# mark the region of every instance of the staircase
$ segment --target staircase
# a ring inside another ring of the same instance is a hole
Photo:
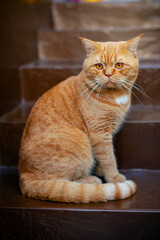
[[[118,3],[103,3],[59,4],[51,3],[54,29],[48,30],[41,29],[38,33],[38,60],[20,67],[19,74],[21,85],[21,101],[19,105],[6,114],[0,117],[0,239],[6,240],[15,239],[67,239],[71,240],[92,239],[96,240],[103,239],[127,239],[131,240],[148,239],[160,239],[159,223],[160,219],[160,49],[159,45],[160,37],[160,4],[147,2]],[[28,199],[21,195],[18,183],[18,153],[21,136],[28,116],[35,101],[47,90],[69,76],[78,74],[81,70],[85,52],[78,37],[82,36],[97,41],[116,41],[129,39],[141,33],[145,33],[139,48],[140,69],[137,81],[144,89],[149,98],[144,96],[135,89],[134,93],[138,96],[138,100],[133,94],[132,107],[122,128],[115,138],[115,148],[119,169],[129,179],[134,179],[138,186],[138,190],[136,194],[128,199],[104,203],[78,204],[67,204]]]

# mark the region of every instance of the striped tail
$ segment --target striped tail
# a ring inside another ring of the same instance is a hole
[[[136,192],[136,184],[131,180],[126,181],[122,183],[115,183],[97,184],[93,184],[79,183],[71,181],[65,180],[35,180],[26,173],[20,173],[20,185],[22,193],[30,198],[45,200],[55,201],[60,202],[86,203],[93,202],[107,202],[107,200],[111,200],[122,199],[129,197]]]

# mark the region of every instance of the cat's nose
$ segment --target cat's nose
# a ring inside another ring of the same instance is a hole
[[[106,75],[109,79],[112,75],[113,74],[106,74]]]

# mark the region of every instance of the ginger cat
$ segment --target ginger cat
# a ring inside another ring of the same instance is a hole
[[[96,42],[83,38],[81,40],[87,52],[87,56],[84,62],[83,69],[78,76],[73,76],[60,83],[48,91],[37,101],[32,110],[26,124],[21,142],[20,152],[19,173],[20,187],[23,195],[37,199],[64,202],[86,203],[93,202],[105,202],[108,200],[123,199],[128,197],[135,193],[136,189],[136,185],[132,180],[127,181],[125,177],[121,174],[118,171],[114,154],[112,140],[113,136],[119,129],[130,106],[131,100],[131,89],[137,77],[139,66],[139,62],[136,53],[137,47],[142,34],[141,35],[128,41],[116,42]],[[98,176],[104,176],[107,182],[103,184],[99,178],[90,174],[95,167]]]

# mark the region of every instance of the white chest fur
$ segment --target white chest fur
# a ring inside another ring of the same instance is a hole
[[[122,105],[128,103],[129,99],[129,96],[128,95],[124,95],[120,97],[117,97],[115,100],[117,104]]]

